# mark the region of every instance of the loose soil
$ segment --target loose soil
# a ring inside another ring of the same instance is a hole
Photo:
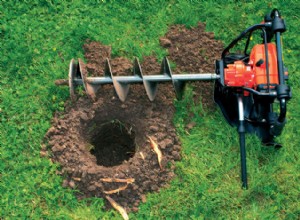
[[[105,197],[109,191],[124,187],[127,183],[105,182],[102,178],[115,178],[122,179],[133,178],[135,182],[127,184],[127,189],[109,195],[128,211],[137,211],[139,203],[145,201],[147,192],[157,192],[161,187],[166,187],[174,176],[175,162],[181,159],[181,145],[172,122],[175,110],[173,104],[175,95],[171,84],[161,84],[155,101],[150,102],[142,85],[132,85],[126,102],[122,103],[117,97],[111,85],[104,86],[98,91],[97,98],[94,102],[85,96],[79,98],[76,102],[67,104],[65,114],[56,115],[53,120],[53,125],[46,134],[52,153],[52,160],[60,164],[62,168],[60,172],[65,178],[63,186],[78,189],[78,198],[95,197]],[[215,40],[213,33],[205,33],[205,24],[200,24],[196,27],[189,29],[181,25],[172,26],[167,34],[159,39],[161,46],[168,50],[168,59],[177,65],[173,70],[174,74],[185,72],[201,73],[214,72],[214,61],[219,58],[223,47],[221,43]],[[87,41],[83,46],[87,63],[85,67],[88,73],[93,76],[103,76],[105,59],[111,57],[111,48],[100,43]],[[212,94],[212,82],[194,82],[195,91],[195,102],[201,100],[204,107],[209,108],[213,107]],[[132,75],[132,62],[122,56],[111,59],[112,71],[114,75]],[[155,57],[144,57],[141,64],[144,74],[159,74],[160,66]],[[163,154],[162,164],[163,170],[159,166],[157,156],[151,148],[148,137],[150,137],[157,143]],[[107,202],[107,208],[111,207]]]

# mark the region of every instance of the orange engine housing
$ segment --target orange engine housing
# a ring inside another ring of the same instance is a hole
[[[228,64],[224,71],[224,79],[225,85],[232,87],[246,87],[256,89],[258,85],[267,84],[266,61],[264,44],[256,44],[253,48],[250,54],[249,61],[246,65],[242,60],[236,61],[232,64]],[[277,60],[276,45],[272,43],[268,43],[268,55],[269,77],[269,84],[278,84],[279,81],[278,78]]]

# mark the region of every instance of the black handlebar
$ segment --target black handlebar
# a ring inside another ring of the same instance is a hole
[[[222,53],[221,58],[224,59],[227,54],[228,54],[230,49],[231,49],[242,39],[249,33],[251,33],[259,29],[265,29],[267,34],[267,42],[270,42],[275,33],[282,33],[286,31],[286,26],[284,20],[281,18],[280,13],[277,9],[273,9],[271,12],[264,17],[264,23],[254,25],[246,29],[225,48]]]

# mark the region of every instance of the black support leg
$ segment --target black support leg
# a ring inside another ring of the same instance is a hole
[[[245,134],[244,115],[243,100],[243,96],[239,94],[238,99],[239,118],[238,134],[239,133],[240,152],[241,162],[241,172],[242,188],[246,189],[248,188],[247,177],[246,157]]]

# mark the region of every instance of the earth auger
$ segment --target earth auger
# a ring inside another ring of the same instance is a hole
[[[236,127],[239,134],[240,153],[241,163],[241,179],[243,188],[248,188],[247,177],[246,158],[245,133],[254,133],[259,137],[264,145],[277,147],[278,148],[282,146],[275,142],[274,138],[280,135],[286,123],[287,102],[291,97],[291,92],[290,87],[285,83],[288,79],[288,73],[284,66],[282,57],[281,34],[286,31],[286,26],[277,9],[273,9],[271,13],[265,16],[262,23],[253,25],[245,30],[225,48],[221,55],[221,59],[216,61],[215,69],[215,73],[187,74],[172,74],[168,59],[164,58],[161,65],[161,70],[159,75],[143,75],[142,69],[138,59],[134,59],[133,70],[133,75],[129,76],[114,76],[108,59],[107,59],[103,77],[88,77],[85,71],[84,64],[79,58],[77,63],[74,59],[71,60],[68,80],[57,80],[56,85],[69,85],[71,98],[74,99],[75,95],[75,86],[79,85],[83,85],[86,92],[92,99],[95,99],[95,95],[101,85],[108,84],[113,84],[116,92],[121,101],[125,101],[129,91],[130,84],[143,83],[147,94],[150,100],[153,101],[156,94],[158,83],[167,82],[172,81],[177,99],[182,99],[184,86],[187,81],[215,80],[214,95],[214,100],[219,106],[225,118],[230,125]],[[258,32],[261,42],[253,46],[249,52],[249,48],[252,43],[253,34]],[[243,40],[246,41],[242,52],[229,52]],[[279,104],[279,113],[275,112],[274,108],[278,102]]]

